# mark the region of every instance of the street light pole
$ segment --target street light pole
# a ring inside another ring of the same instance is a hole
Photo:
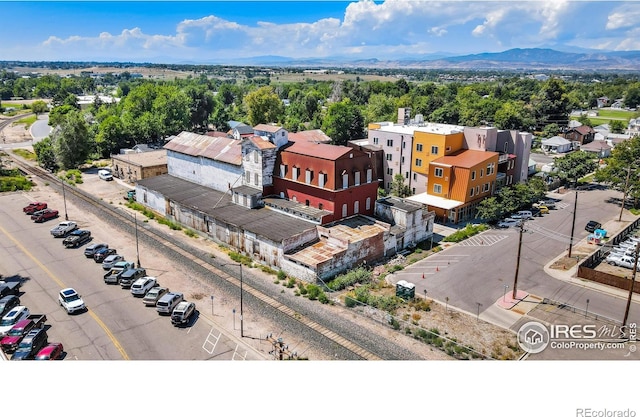
[[[626,198],[627,197],[628,187],[631,171],[631,166],[629,165],[627,170],[627,174],[626,178],[625,185],[622,202],[621,203],[621,208],[618,221],[621,221],[622,216]]]
[[[65,186],[64,183],[65,182],[63,178],[61,178],[62,188],[63,197],[65,214],[65,220],[69,220],[68,218],[66,202]]]
[[[139,253],[138,236],[137,217],[135,211],[134,214],[135,232],[136,242],[137,262],[137,267],[140,268],[141,268]]]
[[[243,280],[242,263],[240,263],[240,315],[240,321],[241,337],[244,337],[243,330]]]
[[[573,216],[571,233],[568,252],[568,258],[571,258],[573,242],[575,228],[576,216],[577,209],[578,191],[576,187],[574,206],[573,215]]]
[[[514,280],[513,288],[512,299],[515,300],[517,296],[517,285],[519,270],[522,242],[522,238],[524,230],[524,221],[522,221],[520,226],[519,237],[519,243],[518,247],[517,256],[516,266]]]
[[[503,302],[505,302],[506,292],[509,286],[509,285],[504,284],[503,286],[504,286],[503,298]]]

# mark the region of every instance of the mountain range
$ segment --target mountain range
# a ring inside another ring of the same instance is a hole
[[[607,52],[597,51],[564,52],[552,49],[540,48],[517,48],[495,53],[485,53],[457,56],[448,56],[444,53],[392,59],[357,59],[340,57],[297,59],[279,56],[266,56],[238,59],[233,63],[225,62],[225,64],[266,66],[317,67],[349,67],[372,68],[442,69],[481,70],[591,70],[595,71],[612,70],[636,71],[640,70],[640,51],[611,51]],[[224,64],[220,63],[210,62],[210,64]]]

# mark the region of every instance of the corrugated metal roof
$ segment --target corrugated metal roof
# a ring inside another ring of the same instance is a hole
[[[295,142],[290,142],[289,146],[285,148],[282,152],[294,153],[299,155],[312,156],[316,158],[331,160],[336,160],[345,155],[356,150],[351,147],[303,141],[297,141]]]
[[[260,136],[253,136],[246,138],[249,140],[257,147],[262,150],[269,149],[275,149],[276,147],[274,144],[264,138]]]
[[[332,142],[332,139],[321,130],[319,128],[314,130],[309,130],[297,132],[293,133],[293,132],[289,133],[289,139],[292,141],[296,141],[300,140],[312,142],[327,143]]]
[[[183,206],[203,212],[209,217],[235,226],[278,243],[284,240],[316,227],[313,223],[282,214],[268,208],[251,209],[234,204],[229,193],[224,193],[169,175],[162,175],[138,181],[138,185],[157,192]]]
[[[499,155],[497,152],[473,150],[464,149],[466,150],[461,150],[453,154],[445,156],[436,159],[431,163],[438,164],[443,164],[449,166],[453,166],[470,168],[490,159],[495,156]]]
[[[167,152],[164,148],[160,150],[145,152],[133,153],[122,155],[112,155],[112,159],[122,161],[133,165],[137,165],[143,167],[149,167],[167,164]]]
[[[223,137],[214,137],[183,131],[174,139],[167,143],[164,147],[165,149],[184,154],[194,156],[199,156],[239,166],[242,162],[241,147],[240,141],[231,138]]]

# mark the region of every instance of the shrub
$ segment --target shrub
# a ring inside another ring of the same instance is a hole
[[[363,267],[359,267],[344,274],[339,275],[334,279],[327,283],[328,288],[334,291],[338,291],[354,285],[354,284],[367,282],[371,280],[372,275],[370,271]]]
[[[197,233],[194,230],[187,228],[185,229],[184,230],[185,234],[190,237],[197,237]]]
[[[292,277],[290,277],[287,282],[286,286],[288,287],[286,288],[292,288],[294,287],[296,283],[296,279]]]
[[[277,274],[278,279],[280,280],[284,280],[286,277],[286,273],[284,271],[280,270],[279,270]]]
[[[476,224],[478,225],[471,224],[467,224],[465,228],[457,231],[450,235],[444,238],[443,241],[448,242],[452,242],[456,243],[468,238],[481,232],[486,230],[490,227],[485,224]]]
[[[318,296],[318,301],[323,304],[327,304],[329,301],[329,300],[326,294],[322,290]]]
[[[308,298],[311,300],[316,300],[323,291],[322,290],[318,285],[312,284],[308,284],[307,287]]]
[[[354,307],[358,304],[356,300],[350,296],[348,295],[346,296],[345,297],[345,306],[350,308]]]

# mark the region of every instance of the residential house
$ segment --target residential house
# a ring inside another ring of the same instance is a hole
[[[389,231],[390,236],[395,242],[395,247],[387,245],[398,253],[407,248],[413,247],[419,243],[432,237],[435,217],[435,213],[427,210],[424,205],[413,201],[396,197],[386,197],[378,200],[375,206],[375,214],[376,218],[381,219],[392,226]]]
[[[550,138],[544,139],[543,138],[541,147],[543,151],[547,152],[556,153],[565,153],[571,151],[573,146],[571,142],[564,138],[559,136],[554,136]]]
[[[609,157],[611,153],[612,147],[607,142],[603,140],[604,141],[594,141],[580,147],[580,150],[586,152],[593,154],[595,158],[596,157],[600,159]]]
[[[580,143],[578,144],[583,145],[592,142],[594,139],[596,131],[589,126],[585,125],[574,127],[569,128],[564,134],[564,138],[570,141]]]

